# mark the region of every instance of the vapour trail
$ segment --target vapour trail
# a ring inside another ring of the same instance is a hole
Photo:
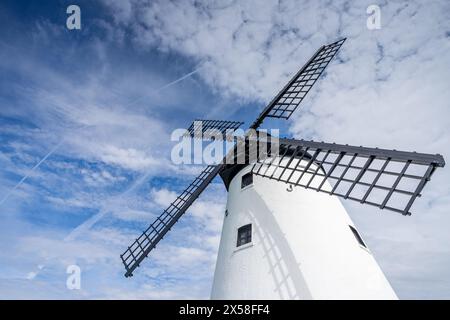
[[[156,94],[165,89],[176,84],[198,72],[203,66],[204,65],[199,65],[197,68],[190,72],[177,79],[151,91],[149,95],[147,96],[142,96],[130,102],[129,104],[125,105],[125,108],[130,106],[147,97]]]
[[[108,213],[111,211],[108,205],[112,202],[108,202],[103,204],[99,212],[89,218],[79,225],[68,234],[64,239],[64,241],[70,241],[75,239],[79,235],[88,230]],[[133,191],[145,181],[150,176],[150,171],[141,176],[133,182],[133,184],[124,191],[115,197],[115,201],[116,201],[131,193]]]
[[[26,175],[22,177],[20,181],[12,188],[8,191],[4,197],[0,201],[0,206],[7,200],[14,191],[22,185],[35,170],[39,168],[39,166],[59,148],[63,144],[64,138],[59,143],[48,152],[37,164],[28,171]],[[158,88],[153,90],[149,95],[153,95],[191,76],[199,71],[203,66],[199,66],[199,67],[177,79],[162,86]],[[145,97],[141,97],[124,106],[128,107],[132,105]],[[87,222],[92,219],[88,219]]]
[[[0,205],[2,205],[10,196],[13,192],[23,184],[36,169],[38,169],[41,164],[49,157],[60,147],[63,142],[63,140],[61,140],[58,144],[51,149],[38,163],[29,170],[28,171],[16,185],[8,191],[4,197],[0,201]]]
[[[108,204],[103,205],[99,212],[86,220],[70,232],[64,239],[64,241],[70,241],[75,239],[79,235],[84,232],[88,230],[108,213],[111,211],[107,206]],[[115,198],[121,198],[130,193],[139,186],[147,179],[151,172],[147,172],[141,176],[128,188]],[[160,87],[150,94],[155,94],[193,75],[199,71],[203,66],[199,66],[191,72],[167,84]],[[131,103],[134,103],[138,101],[144,97],[140,97]]]

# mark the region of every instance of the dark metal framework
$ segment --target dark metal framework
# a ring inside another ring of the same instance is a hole
[[[251,128],[256,129],[263,122],[266,117],[289,119],[293,112],[294,112],[328,65],[346,39],[345,38],[335,42],[321,47],[312,57],[287,84],[269,104],[255,121],[251,127]]]
[[[227,134],[231,133],[238,129],[244,122],[233,121],[215,120],[200,120],[200,119],[193,122],[188,129],[188,136],[195,138],[202,138],[208,140],[213,136],[217,137],[217,133],[220,133],[222,135],[222,139],[225,139]]]
[[[292,139],[280,139],[279,154],[259,158],[252,168],[254,174],[290,184],[334,195],[397,212],[406,215],[410,215],[410,209],[415,199],[421,196],[422,189],[430,179],[436,167],[443,167],[445,162],[442,156],[411,152],[362,147]]]
[[[178,220],[190,206],[194,201],[209,184],[222,168],[221,164],[216,166],[207,166],[194,180],[163,212],[127,249],[121,256],[121,258],[126,270],[125,276],[128,277],[132,276],[132,272],[138,267],[141,262]]]

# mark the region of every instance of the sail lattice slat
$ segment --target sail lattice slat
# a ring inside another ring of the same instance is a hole
[[[431,177],[436,167],[443,167],[445,163],[442,156],[411,152],[360,147],[319,142],[290,139],[280,139],[279,152],[275,157],[269,154],[259,157],[258,161],[253,165],[252,172],[257,175],[333,195],[386,209],[408,215],[410,214],[410,209],[416,198],[421,196],[422,190]]]
[[[223,140],[231,138],[234,131],[238,129],[244,122],[233,121],[217,120],[202,120],[198,119],[193,122],[188,129],[186,136],[189,136],[193,138],[200,138],[206,140],[211,140],[211,138]]]

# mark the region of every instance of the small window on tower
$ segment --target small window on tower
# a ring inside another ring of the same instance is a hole
[[[237,242],[237,247],[238,247],[251,242],[252,240],[252,227],[250,223],[239,228],[238,227]]]
[[[361,237],[358,232],[353,226],[349,226],[355,237],[359,244],[364,247],[367,248],[367,247]]]
[[[242,189],[248,186],[253,184],[253,176],[251,172],[248,173],[242,176],[241,185],[241,189]]]

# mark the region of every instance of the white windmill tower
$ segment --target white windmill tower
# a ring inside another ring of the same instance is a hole
[[[207,167],[121,256],[126,269],[126,278],[130,275],[216,176],[220,174],[228,191],[228,196],[211,297],[215,299],[397,299],[395,293],[338,198],[333,195],[407,215],[413,203],[437,167],[443,167],[445,163],[442,155],[435,155],[290,139],[261,138],[260,134],[247,134],[235,148],[236,152],[227,156],[221,164]],[[265,108],[249,129],[256,130],[266,118],[289,118],[317,80],[345,40],[343,39],[320,48],[306,64]],[[203,120],[199,133],[194,123],[188,130],[191,136],[198,137],[213,129],[223,134],[240,126],[241,122]],[[268,150],[252,156],[251,142],[268,142]],[[245,162],[228,161],[243,154]],[[242,151],[237,150],[239,145],[245,145]]]

